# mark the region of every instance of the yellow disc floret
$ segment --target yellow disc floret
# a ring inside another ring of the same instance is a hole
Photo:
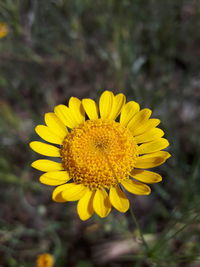
[[[137,155],[137,146],[132,135],[127,128],[124,127],[120,124],[114,121],[97,119],[98,120],[89,120],[75,128],[68,134],[63,143],[61,151],[62,162],[65,169],[76,183],[85,185],[91,189],[104,188],[109,188],[116,185],[121,181],[128,178],[131,171],[134,167]]]

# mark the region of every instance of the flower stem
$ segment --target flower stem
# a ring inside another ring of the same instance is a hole
[[[133,220],[137,229],[138,229],[140,236],[141,240],[146,251],[150,250],[149,249],[149,248],[144,238],[144,236],[142,232],[141,228],[135,215],[133,209],[131,205],[130,207],[130,213]]]

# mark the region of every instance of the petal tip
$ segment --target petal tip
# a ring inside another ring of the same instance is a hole
[[[29,146],[32,150],[33,148],[32,149],[33,143],[35,141],[31,141],[29,144]]]
[[[171,157],[173,156],[169,153],[170,152],[164,151],[167,153],[165,158],[166,160]]]
[[[146,193],[146,195],[150,195],[151,193],[151,191],[150,186]]]
[[[37,169],[37,160],[33,162],[32,161],[31,166],[32,168]]]

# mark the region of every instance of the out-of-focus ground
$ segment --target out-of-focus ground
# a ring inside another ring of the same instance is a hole
[[[0,22],[8,23],[9,31],[8,35],[0,40],[0,228],[0,267],[34,267],[37,255],[44,252],[53,253],[58,267],[127,266],[200,266],[200,222],[199,218],[200,188],[199,166],[200,162],[200,30],[200,0],[161,0],[157,1],[131,0],[116,1],[48,0],[5,0],[0,2]],[[30,168],[30,163],[39,157],[29,149],[28,143],[32,140],[39,140],[34,131],[35,125],[43,123],[43,113],[51,111],[56,104],[67,103],[70,96],[98,98],[101,92],[107,89],[125,93],[128,99],[138,101],[142,107],[153,108],[153,116],[160,118],[167,137],[171,143],[170,150],[172,157],[165,165],[157,168],[164,178],[162,183],[152,186],[152,195],[144,197],[129,196],[150,249],[145,255],[138,238],[138,234],[128,211],[125,215],[114,212],[106,219],[93,218],[85,222],[80,221],[76,212],[76,203],[55,203],[51,201],[51,187],[41,185],[38,181],[40,173]]]

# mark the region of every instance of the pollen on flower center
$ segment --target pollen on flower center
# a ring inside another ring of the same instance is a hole
[[[64,167],[76,183],[82,184],[92,189],[103,188],[109,188],[117,184],[128,177],[134,166],[137,155],[137,146],[129,130],[125,128],[117,122],[98,119],[99,120],[88,120],[71,131],[64,140],[61,152],[62,162]]]

